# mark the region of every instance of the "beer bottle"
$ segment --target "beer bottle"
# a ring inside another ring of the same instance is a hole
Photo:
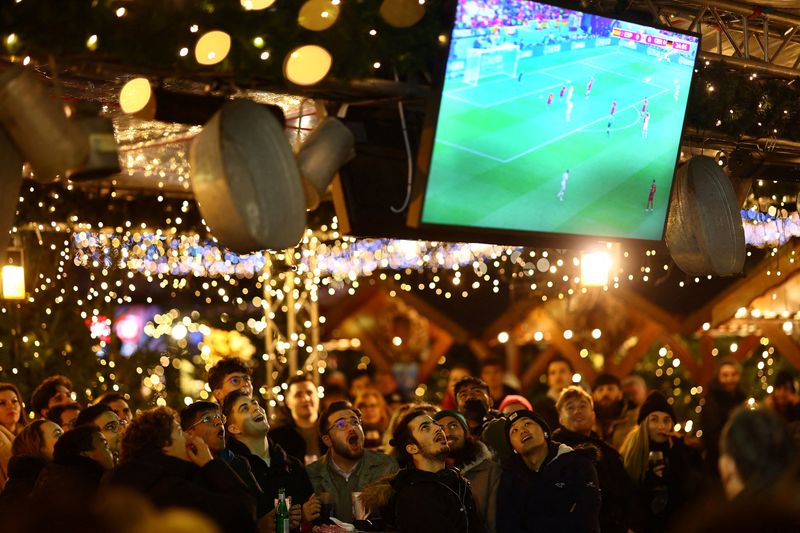
[[[279,500],[276,512],[276,533],[290,533],[290,515],[286,500],[285,492],[285,488],[280,488],[278,496]]]

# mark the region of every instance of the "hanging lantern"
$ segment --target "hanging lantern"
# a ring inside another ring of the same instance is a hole
[[[2,283],[2,298],[10,300],[20,300],[25,299],[26,295],[25,288],[25,280],[24,257],[23,252],[21,248],[8,248],[6,263],[0,269],[0,276]]]
[[[687,274],[714,275],[735,275],[743,270],[745,258],[745,241],[740,209],[731,181],[712,158],[697,155],[676,171],[673,195],[673,201],[668,214],[666,233],[666,243],[673,259],[681,270]]]
[[[0,127],[0,264],[4,264],[6,253],[6,248],[9,242],[9,233],[13,226],[16,216],[16,210],[19,200],[23,177],[22,170],[23,161],[17,149],[4,130]]]
[[[354,137],[351,131],[338,119],[325,117],[312,132],[303,144],[297,156],[298,164],[305,194],[307,210],[313,210],[319,205],[320,199],[335,176],[341,166],[354,157]]]
[[[306,226],[305,203],[296,162],[282,126],[271,111],[259,104],[248,100],[233,100],[226,103],[211,119],[192,143],[190,153],[193,190],[204,219],[222,245],[240,254],[267,249],[283,249],[297,245]]]
[[[28,71],[22,68],[15,67],[0,73],[0,122],[16,145],[22,155],[32,166],[36,179],[40,181],[50,181],[82,166],[89,156],[89,143],[79,126],[68,119],[62,106],[47,94],[43,85]]]

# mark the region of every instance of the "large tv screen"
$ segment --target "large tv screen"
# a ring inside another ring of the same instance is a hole
[[[699,39],[696,35],[653,27],[527,0],[458,0],[430,158],[424,181],[421,208],[412,217],[423,226],[473,228],[503,234],[507,242],[509,233],[569,234],[603,238],[653,241],[662,239]]]

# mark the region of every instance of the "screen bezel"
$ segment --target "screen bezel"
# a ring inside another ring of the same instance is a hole
[[[458,234],[463,237],[465,233],[469,235],[469,241],[499,244],[557,247],[574,246],[588,246],[600,242],[618,242],[642,245],[652,245],[663,242],[673,198],[675,179],[674,173],[680,161],[680,139],[676,153],[668,201],[659,239],[643,239],[630,237],[523,230],[491,228],[423,222],[422,219],[439,116],[453,31],[455,26],[458,1],[453,1],[450,19],[448,44],[444,48],[444,58],[437,63],[437,69],[433,76],[431,95],[417,155],[412,195],[406,219],[407,225],[427,233]],[[582,7],[576,3],[553,0],[534,0],[540,4],[603,17],[696,38],[698,42],[690,82],[687,91],[687,103],[681,127],[681,138],[686,125],[689,103],[692,94],[694,75],[701,50],[701,37],[699,33],[650,22],[645,23],[628,15],[610,15]]]

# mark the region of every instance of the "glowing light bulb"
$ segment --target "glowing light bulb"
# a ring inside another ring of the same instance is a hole
[[[152,91],[150,83],[146,78],[134,78],[126,83],[123,87],[120,93],[120,105],[124,113],[132,114],[138,112],[146,107],[152,97]]]
[[[202,35],[195,46],[195,58],[198,63],[202,65],[213,65],[223,61],[230,51],[231,43],[231,38],[227,33],[217,30],[213,30]]]
[[[284,75],[289,81],[298,85],[312,85],[317,83],[323,79],[328,73],[332,64],[332,58],[329,52],[320,46],[312,45],[305,45],[291,51],[287,56],[284,65]]]

